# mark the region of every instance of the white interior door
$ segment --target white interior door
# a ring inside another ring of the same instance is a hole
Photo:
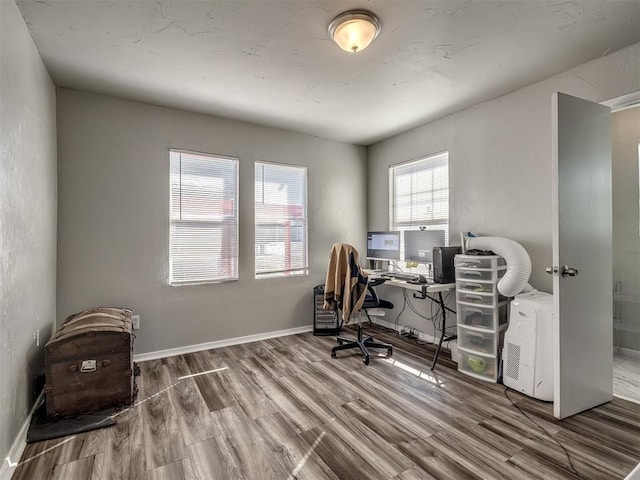
[[[557,92],[553,97],[553,260],[554,326],[553,339],[554,361],[554,416],[564,418],[612,400],[612,373],[612,262],[611,137],[610,108]]]

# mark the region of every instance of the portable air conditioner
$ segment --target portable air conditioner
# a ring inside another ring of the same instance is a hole
[[[546,401],[553,401],[553,373],[552,326],[553,296],[543,292],[534,291],[517,295],[511,304],[509,325],[504,337],[504,346],[502,354],[503,364],[503,383],[508,387],[532,397]]]

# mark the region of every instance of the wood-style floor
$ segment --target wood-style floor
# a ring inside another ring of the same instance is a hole
[[[640,357],[614,351],[613,364],[613,388],[614,394],[626,399],[640,403]]]
[[[336,339],[302,334],[141,363],[138,404],[121,414],[115,427],[27,446],[13,479],[141,479],[212,479],[405,480],[428,479],[623,479],[640,461],[640,406],[620,399],[558,423],[553,417],[551,404],[536,401],[513,392],[509,394],[519,409],[506,398],[503,386],[482,382],[460,374],[446,354],[434,372],[429,370],[433,349],[381,331],[375,337],[394,344],[393,359],[372,358],[370,366],[363,365],[360,356],[340,351],[338,359],[330,359],[329,351]]]

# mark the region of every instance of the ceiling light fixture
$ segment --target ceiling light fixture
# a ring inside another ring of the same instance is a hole
[[[352,10],[343,13],[334,18],[328,28],[329,34],[332,40],[341,48],[346,51],[355,53],[365,49],[377,36],[381,29],[381,25],[380,21],[376,15],[366,10]]]

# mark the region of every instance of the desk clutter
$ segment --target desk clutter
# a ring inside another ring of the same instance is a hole
[[[456,285],[457,317],[457,345],[459,358],[458,369],[463,373],[487,381],[497,382],[499,377],[500,355],[509,318],[509,299],[501,295],[497,289],[497,282],[504,276],[507,267],[504,258],[496,255],[467,255],[457,254],[454,260]]]
[[[433,280],[423,275],[419,274],[402,273],[394,272],[385,272],[380,274],[381,277],[387,279],[393,279],[398,280],[405,281],[409,283],[420,284],[426,284],[433,283]]]

